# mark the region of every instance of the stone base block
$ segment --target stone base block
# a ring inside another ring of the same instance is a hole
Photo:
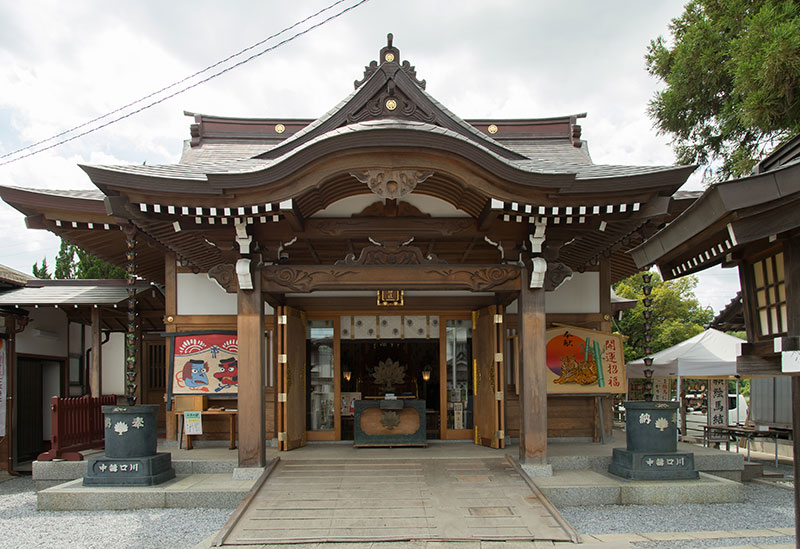
[[[694,454],[678,452],[636,452],[614,447],[611,462],[608,471],[613,474],[624,478],[636,480],[662,480],[685,479],[698,479],[699,475],[694,466]]]
[[[83,485],[100,486],[147,486],[160,484],[175,477],[175,470],[171,467],[171,453],[159,453],[151,456],[122,458],[113,458],[104,456],[93,458],[89,461],[87,473],[83,480]]]
[[[522,468],[529,477],[551,477],[553,474],[553,467],[549,464],[524,464],[520,464]]]

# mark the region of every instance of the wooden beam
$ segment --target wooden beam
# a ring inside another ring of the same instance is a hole
[[[521,463],[546,465],[547,461],[547,390],[546,386],[545,289],[529,289],[527,284],[522,284],[519,295],[519,306],[518,310],[520,351],[520,432],[519,459]],[[523,268],[522,279],[527,281],[527,271]]]
[[[93,308],[91,315],[91,329],[92,351],[89,375],[89,386],[91,396],[96,397],[101,396],[100,374],[101,370],[102,350],[101,313],[99,308]]]
[[[376,290],[390,288],[399,288],[407,290],[459,290],[482,291],[518,291],[521,283],[520,268],[515,265],[472,265],[425,264],[419,265],[366,265],[316,266],[271,265],[263,268],[263,291],[281,293],[291,292],[306,293],[315,291],[356,290]]]
[[[239,438],[238,445],[239,467],[265,467],[266,461],[265,426],[266,428],[265,409],[264,325],[263,302],[260,273],[256,270],[253,277],[253,290],[238,290],[238,314],[237,327],[239,350],[238,360],[239,364],[238,425]]]

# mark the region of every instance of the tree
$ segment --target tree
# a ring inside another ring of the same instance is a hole
[[[784,0],[693,0],[686,5],[683,14],[671,22],[672,47],[660,36],[650,43],[646,57],[647,71],[667,84],[651,100],[648,111],[660,133],[672,135],[678,162],[682,164],[721,162],[721,167],[715,178],[719,180],[748,174],[757,161],[774,148],[800,132],[800,2]]]
[[[41,267],[38,266],[38,263],[35,262],[32,267],[32,275],[38,279],[50,279],[51,275],[48,271],[46,257],[43,257]]]
[[[75,274],[77,270],[77,265],[74,259],[76,246],[69,243],[62,238],[59,251],[56,257],[54,275],[54,279],[72,279],[77,278]]]
[[[126,271],[107,262],[62,239],[55,266],[54,278],[59,279],[126,279]],[[46,275],[46,260],[43,259],[42,268]],[[38,267],[34,263],[34,277]],[[45,278],[50,278],[49,273]]]
[[[694,276],[687,276],[671,281],[663,281],[657,273],[649,273],[653,275],[650,283],[652,304],[649,310],[653,312],[650,321],[652,325],[650,333],[653,339],[650,345],[654,353],[677,344],[703,331],[705,326],[713,319],[713,311],[709,308],[703,308],[695,296],[693,291],[699,280]],[[642,273],[638,273],[614,285],[614,291],[621,297],[638,300],[635,308],[623,312],[621,321],[616,323],[621,334],[627,337],[624,345],[625,361],[635,360],[644,356],[644,348],[645,324],[643,298],[644,298]]]

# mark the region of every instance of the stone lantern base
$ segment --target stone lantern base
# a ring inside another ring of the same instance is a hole
[[[609,467],[609,472],[618,476],[635,480],[698,479],[700,474],[694,469],[694,453],[674,452],[635,452],[619,448],[614,448],[612,456],[612,461]]]
[[[677,402],[654,402],[628,401],[625,404],[626,412],[626,433],[627,449],[614,448],[608,472],[624,478],[640,480],[696,479],[700,477],[694,466],[693,453],[677,452]]]
[[[145,486],[160,484],[175,477],[175,472],[171,464],[171,453],[158,453],[150,456],[126,458],[115,458],[104,456],[90,459],[86,475],[83,480],[83,485],[112,485]]]
[[[105,455],[90,459],[86,476],[83,480],[83,485],[113,485],[146,486],[160,484],[175,477],[175,472],[171,464],[171,453],[156,453],[157,439],[157,426],[156,415],[159,407],[155,405],[141,405],[137,406],[102,406],[105,417]]]

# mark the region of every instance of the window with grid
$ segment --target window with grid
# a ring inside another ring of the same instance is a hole
[[[777,253],[753,264],[756,316],[760,336],[772,336],[785,333],[787,324],[786,295],[783,253]]]

